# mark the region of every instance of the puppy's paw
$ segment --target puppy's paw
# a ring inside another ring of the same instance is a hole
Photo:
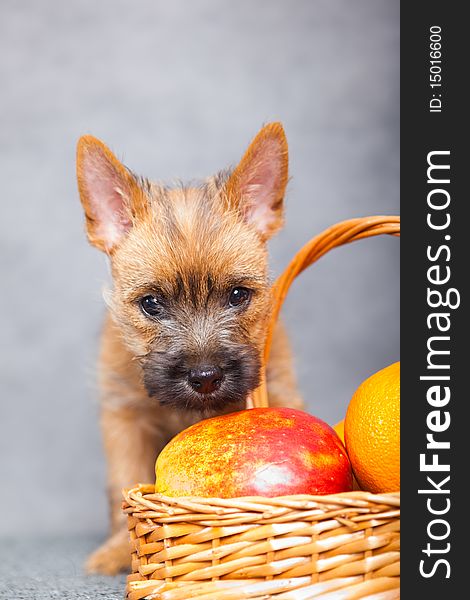
[[[109,575],[115,575],[123,571],[129,571],[131,558],[128,535],[127,529],[121,529],[112,536],[102,545],[90,555],[85,565],[86,572],[90,574],[95,573]]]

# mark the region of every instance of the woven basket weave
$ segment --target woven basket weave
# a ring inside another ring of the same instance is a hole
[[[367,598],[371,600],[391,600],[399,597],[400,535],[400,493],[375,494],[359,491],[321,496],[297,495],[271,498],[261,497],[230,498],[168,497],[154,493],[154,485],[139,485],[124,492],[123,510],[128,516],[132,558],[132,574],[128,576],[127,593],[129,600],[151,599],[160,600],[241,600],[247,598],[254,600],[305,600],[309,599],[334,600]],[[315,237],[300,250],[273,287],[273,310],[265,346],[264,363],[268,360],[273,328],[289,288],[296,276],[331,249],[353,241],[381,234],[399,235],[399,217],[376,216],[349,220],[336,224]],[[264,378],[253,396],[253,406],[268,406],[268,400]]]

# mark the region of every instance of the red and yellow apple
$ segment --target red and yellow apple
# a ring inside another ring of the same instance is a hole
[[[235,497],[248,496],[279,496],[295,494],[328,494],[352,490],[352,471],[345,448],[335,431],[323,421],[304,412],[292,408],[256,408],[207,419],[194,424],[174,437],[161,452],[156,461],[156,492],[169,496]]]

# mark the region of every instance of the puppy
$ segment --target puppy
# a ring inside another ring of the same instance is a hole
[[[101,400],[101,423],[108,469],[108,492],[111,521],[111,537],[87,560],[88,571],[112,574],[129,567],[130,555],[125,520],[121,510],[122,488],[154,480],[154,462],[160,450],[176,433],[202,418],[245,408],[247,400],[260,381],[260,362],[271,305],[267,242],[283,225],[283,203],[288,174],[287,142],[281,123],[270,123],[260,130],[236,168],[213,176],[197,186],[168,188],[133,175],[98,139],[86,135],[79,140],[77,155],[77,178],[89,242],[109,256],[113,285],[104,297],[109,309],[104,325],[98,371]],[[281,325],[277,326],[267,371],[267,385],[270,405],[302,407],[292,370],[289,344]]]

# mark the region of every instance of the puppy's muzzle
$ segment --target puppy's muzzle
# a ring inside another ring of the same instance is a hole
[[[207,352],[202,356],[174,350],[155,349],[142,359],[143,377],[145,386],[150,397],[156,397],[161,405],[173,406],[178,409],[203,411],[207,412],[224,410],[230,405],[242,405],[251,391],[259,384],[260,364],[259,350],[253,346],[233,343],[212,353]]]

